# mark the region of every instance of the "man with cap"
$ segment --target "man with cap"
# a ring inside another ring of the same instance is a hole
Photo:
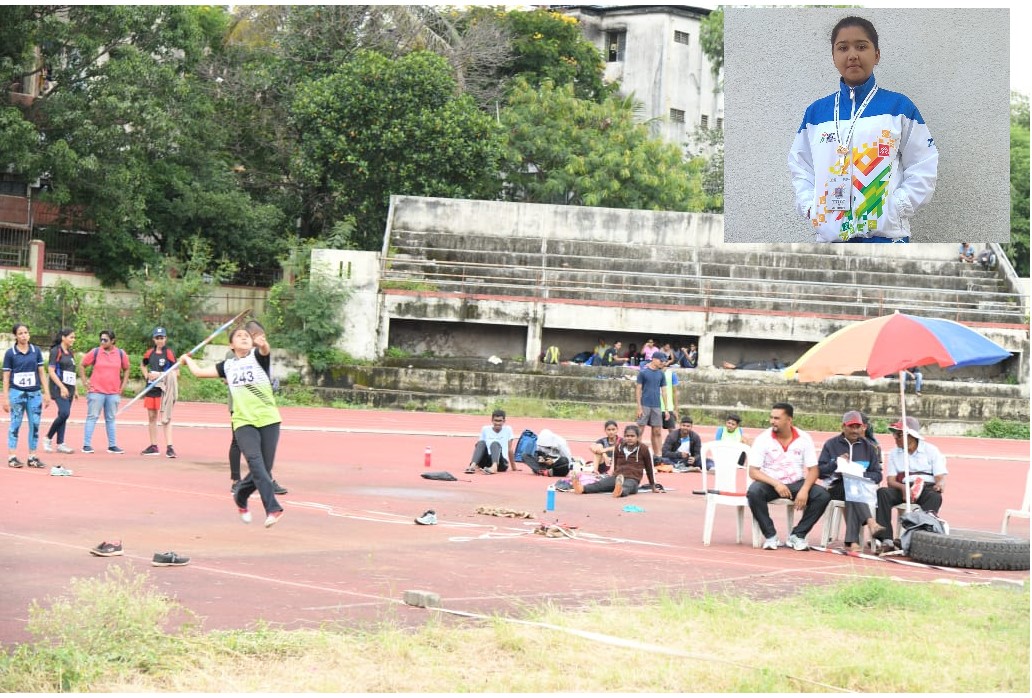
[[[843,415],[841,433],[827,440],[824,444],[818,460],[820,482],[827,489],[832,500],[845,501],[846,534],[844,540],[845,548],[854,551],[860,551],[860,530],[864,524],[870,526],[873,539],[881,530],[867,503],[848,501],[845,496],[844,480],[838,469],[838,458],[845,458],[864,467],[863,477],[879,485],[882,478],[880,450],[877,444],[865,436],[866,428],[862,414],[858,411],[849,411]]]
[[[893,507],[905,502],[907,497],[906,490],[910,489],[910,501],[925,511],[937,514],[940,509],[947,475],[946,460],[937,447],[923,439],[917,418],[907,416],[904,426],[902,419],[889,427],[897,446],[889,452],[886,467],[886,487],[878,488],[876,522],[884,528],[876,536],[885,548],[893,549],[891,518]],[[904,428],[909,462],[909,477],[905,475],[904,458]]]
[[[160,456],[160,451],[157,442],[157,427],[160,413],[166,446],[165,455],[169,458],[176,458],[176,453],[173,447],[171,414],[177,397],[177,386],[174,382],[176,375],[171,373],[160,385],[154,387],[144,395],[144,405],[148,413],[148,429],[150,445],[140,453],[145,456]],[[156,327],[152,334],[152,345],[144,353],[141,361],[143,376],[147,384],[151,383],[176,364],[176,357],[167,344],[167,333],[164,327]]]
[[[636,382],[637,423],[638,427],[650,426],[651,451],[653,458],[658,458],[661,453],[663,427],[666,416],[662,407],[661,391],[666,384],[666,378],[663,369],[668,357],[662,351],[655,351],[648,362],[640,367]]]

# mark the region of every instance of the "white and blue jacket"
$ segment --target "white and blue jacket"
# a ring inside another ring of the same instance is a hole
[[[792,178],[798,215],[810,220],[818,242],[836,242],[855,237],[905,238],[910,236],[910,218],[932,199],[937,176],[938,151],[919,110],[907,96],[879,88],[856,123],[851,142],[851,152],[843,158],[836,151],[838,146],[834,114],[835,94],[827,96],[808,106],[789,154],[788,163]],[[852,88],[839,80],[840,107],[839,126],[843,140],[848,135],[850,119],[877,83],[873,74],[865,84]],[[828,210],[827,203],[830,177],[848,174],[852,183],[849,210]]]

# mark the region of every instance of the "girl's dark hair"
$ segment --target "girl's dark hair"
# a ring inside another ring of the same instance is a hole
[[[607,428],[612,425],[618,427],[618,423],[614,420],[607,420],[604,425],[604,428]]]
[[[59,346],[64,338],[65,338],[76,331],[72,328],[61,328],[57,333],[52,344],[52,348]]]
[[[624,432],[625,436],[628,433],[634,433],[635,435],[640,437],[641,433],[640,428],[635,424],[630,424],[625,427]]]
[[[27,325],[23,323],[15,323],[12,328],[11,333],[12,335],[16,335],[19,329],[23,327],[27,329]]]
[[[831,37],[831,43],[833,48],[837,38],[837,35],[841,29],[852,26],[859,27],[867,34],[875,49],[879,51],[879,40],[877,31],[874,26],[869,20],[856,16],[849,16],[840,20],[834,27]]]

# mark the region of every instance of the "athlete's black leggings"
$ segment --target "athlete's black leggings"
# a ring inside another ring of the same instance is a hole
[[[271,475],[280,431],[280,422],[261,427],[243,425],[234,430],[235,440],[248,463],[249,473],[240,483],[235,496],[237,505],[245,509],[247,500],[254,491],[258,490],[267,515],[282,510],[275,496]]]

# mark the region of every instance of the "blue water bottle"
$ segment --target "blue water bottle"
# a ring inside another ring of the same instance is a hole
[[[554,511],[555,507],[555,502],[556,490],[554,485],[550,485],[547,490],[546,501],[546,511]]]

